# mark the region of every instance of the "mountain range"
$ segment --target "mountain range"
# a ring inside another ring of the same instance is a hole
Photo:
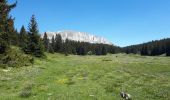
[[[97,43],[108,44],[112,45],[112,43],[106,39],[102,37],[96,36],[88,33],[75,31],[59,31],[57,32],[46,32],[49,39],[53,38],[52,37],[52,36],[56,36],[56,34],[60,34],[63,40],[69,39],[70,40],[78,41],[82,42]],[[43,37],[43,34],[42,35]]]

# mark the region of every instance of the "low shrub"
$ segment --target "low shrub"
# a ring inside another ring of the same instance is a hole
[[[27,55],[20,50],[20,49],[16,47],[13,47],[9,48],[9,50],[5,53],[4,54],[0,54],[0,63],[1,61],[0,66],[1,68],[12,67],[17,67],[28,66],[32,64],[30,63],[33,63],[32,59],[34,59],[29,55]]]
[[[32,90],[33,84],[29,84],[25,87],[24,87],[19,95],[19,96],[23,98],[27,98],[31,96],[32,94]]]

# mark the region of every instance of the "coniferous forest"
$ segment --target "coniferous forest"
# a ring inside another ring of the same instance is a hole
[[[75,41],[67,39],[65,40],[66,41],[62,40],[62,38],[60,34],[56,34],[56,36],[53,36],[51,40],[49,40],[46,33],[44,33],[43,40],[42,38],[45,49],[45,51],[52,53],[56,52],[57,53],[63,53],[67,55],[69,54],[80,55],[106,55],[107,53],[116,54],[114,53],[119,53],[121,52],[121,48],[120,47],[106,44],[96,44],[92,43],[84,42]]]
[[[168,39],[157,40],[141,44],[129,46],[123,48],[124,52],[128,53],[127,54],[131,53],[144,55],[151,56],[156,56],[164,54],[166,54],[166,56],[170,56],[170,38],[166,38]]]

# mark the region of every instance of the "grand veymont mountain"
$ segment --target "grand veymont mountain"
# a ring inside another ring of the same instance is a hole
[[[97,43],[108,44],[112,45],[112,43],[104,38],[102,37],[97,36],[83,32],[71,31],[61,31],[57,32],[46,32],[49,39],[51,39],[53,35],[54,37],[56,34],[60,34],[63,40],[69,39],[70,40],[78,41],[82,42]]]

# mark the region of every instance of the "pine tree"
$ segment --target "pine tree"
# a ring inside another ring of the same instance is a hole
[[[44,56],[44,50],[43,39],[41,38],[40,37],[39,42],[35,48],[35,50],[34,54],[36,57],[40,57]]]
[[[97,44],[95,50],[95,54],[97,55],[101,55],[102,53],[102,49],[100,45],[101,44]]]
[[[52,44],[49,44],[49,48],[48,52],[53,54],[54,52],[54,48],[53,50]]]
[[[109,48],[109,53],[115,54],[116,51],[114,46],[112,45],[110,45]],[[121,51],[119,50],[118,50],[119,52]]]
[[[83,42],[82,41],[80,49],[81,53],[79,54],[84,55],[88,54],[87,53],[87,50],[86,49],[88,48],[88,44]]]
[[[78,50],[77,54],[80,55],[86,55],[86,52],[84,47],[83,46],[79,46],[78,49]]]
[[[62,47],[61,48],[62,44],[62,38],[60,34],[56,34],[55,39],[55,49],[54,47],[55,52],[60,52]]]
[[[141,55],[148,55],[148,48],[146,44],[145,43],[142,47],[141,51]]]
[[[9,35],[13,32],[14,32],[14,18],[13,20],[10,16],[9,18],[9,13],[15,6],[16,8],[16,3],[15,3],[11,5],[7,4],[7,1],[5,0],[0,0],[0,54],[4,53],[7,49],[9,46],[9,37],[10,39]]]
[[[65,55],[67,56],[69,54],[70,50],[69,40],[67,39],[66,39],[64,44],[63,42],[63,50]]]
[[[28,42],[24,51],[29,54],[31,54],[37,57],[39,57],[43,56],[43,47],[42,38],[41,40],[39,33],[38,35],[39,32],[38,27],[38,23],[37,25],[36,19],[34,15],[32,15],[31,20],[28,27]]]
[[[102,55],[106,55],[107,54],[107,50],[105,46],[103,44],[102,49]]]
[[[166,41],[166,56],[170,56],[170,39]]]
[[[22,26],[19,34],[19,46],[23,49],[26,45],[26,44],[28,41],[28,35],[26,31],[24,26]]]
[[[10,44],[12,45],[19,46],[19,34],[17,30],[16,28],[10,36]]]
[[[45,51],[48,51],[49,47],[49,40],[46,32],[45,31],[43,38],[43,42]]]
[[[53,50],[54,52],[55,45],[55,41],[54,36],[52,36],[51,43],[51,47]]]

